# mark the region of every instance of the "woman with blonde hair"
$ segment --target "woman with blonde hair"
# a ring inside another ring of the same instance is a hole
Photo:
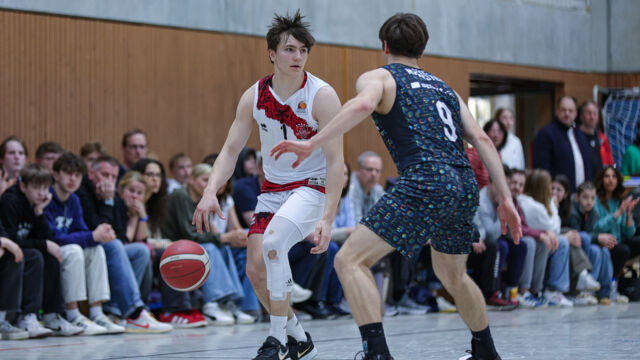
[[[528,251],[525,263],[525,268],[520,282],[531,284],[530,292],[535,295],[543,290],[544,280],[548,262],[548,272],[546,284],[547,289],[544,293],[544,297],[550,306],[559,305],[565,307],[572,307],[573,303],[562,294],[569,291],[570,284],[569,271],[569,240],[564,236],[560,235],[561,227],[561,222],[556,205],[552,200],[551,176],[546,170],[535,169],[527,177],[524,194],[518,196],[518,201],[522,208],[526,221],[530,228],[544,231],[535,245],[535,251]]]

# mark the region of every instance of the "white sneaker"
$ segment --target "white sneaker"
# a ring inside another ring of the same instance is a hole
[[[396,306],[385,304],[385,308],[384,317],[393,317],[399,314],[398,309]]]
[[[598,300],[596,297],[589,293],[585,292],[582,292],[572,300],[575,306],[581,306],[596,305],[598,304]]]
[[[428,307],[417,303],[406,294],[404,294],[400,301],[396,303],[399,314],[420,315],[426,314],[428,310]]]
[[[161,333],[170,331],[174,328],[171,325],[164,323],[159,322],[150,314],[145,310],[142,310],[137,319],[127,318],[126,321],[125,331],[131,333]]]
[[[53,333],[53,331],[42,326],[34,313],[30,313],[25,315],[18,321],[17,326],[27,331],[30,338],[39,338],[51,336]]]
[[[573,307],[573,302],[567,299],[561,292],[557,291],[550,291],[548,290],[544,292],[544,296],[547,301],[549,306],[572,307]]]
[[[228,310],[221,308],[217,302],[209,302],[204,304],[202,311],[203,314],[211,319],[211,324],[221,326],[229,326],[234,324],[235,320],[233,314]]]
[[[307,300],[312,296],[313,292],[310,290],[304,288],[294,282],[292,288],[290,302],[294,304],[303,302]]]
[[[107,334],[117,334],[125,332],[125,327],[119,325],[111,321],[109,317],[102,313],[91,320],[95,323],[95,324],[104,328],[107,330]]]
[[[83,314],[78,314],[74,320],[72,320],[72,324],[85,330],[82,334],[83,335],[89,336],[107,334],[108,330],[104,327],[95,323],[87,318]]]
[[[244,325],[256,323],[256,318],[244,312],[239,309],[235,309],[233,312],[233,316],[235,317],[236,324]]]
[[[584,268],[579,275],[576,286],[576,291],[598,291],[600,288],[600,283],[594,279],[592,275]]]
[[[0,321],[0,340],[14,340],[29,339],[29,332],[25,330],[15,327],[12,324],[5,320]]]
[[[54,336],[72,336],[81,334],[84,330],[84,328],[72,324],[65,319],[59,314],[55,313],[50,313],[43,316],[43,325],[47,328],[52,329]]]
[[[442,296],[438,296],[437,298],[436,296],[436,301],[438,308],[439,312],[449,313],[453,313],[457,311],[457,308],[443,297]]]

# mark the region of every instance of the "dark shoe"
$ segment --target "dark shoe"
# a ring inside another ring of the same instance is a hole
[[[363,351],[361,351],[355,354],[354,360],[394,360],[394,358],[389,355],[379,355],[381,354],[375,355],[368,355]],[[357,357],[360,356],[359,358]]]
[[[340,304],[327,304],[327,309],[337,318],[339,317],[343,317],[351,315],[351,313],[347,311],[340,307]]]
[[[501,360],[501,358],[498,354],[497,357],[495,359],[491,359],[479,357],[474,357],[471,350],[467,350],[467,351],[469,354],[470,355],[466,355],[458,359],[459,360]]]
[[[496,291],[487,301],[487,310],[494,311],[509,311],[514,310],[517,306],[508,301],[503,299],[499,296],[499,292]]]
[[[468,355],[463,356],[458,360],[501,360],[501,357],[496,353],[495,358],[491,358],[491,355],[488,355],[486,350],[484,350],[480,342],[472,338],[471,344],[472,346],[472,350],[467,350]]]
[[[317,350],[314,345],[308,332],[305,332],[307,339],[306,341],[296,341],[296,339],[288,335],[288,340],[287,345],[291,359],[296,360],[310,360],[314,358],[317,354]]]
[[[279,340],[271,336],[268,336],[263,344],[259,349],[257,353],[258,355],[252,360],[278,360],[291,359],[287,346],[281,344]]]
[[[309,300],[301,303],[294,304],[294,308],[298,310],[306,313],[312,316],[313,319],[327,319],[332,315],[330,311],[326,308],[322,302],[310,301]]]

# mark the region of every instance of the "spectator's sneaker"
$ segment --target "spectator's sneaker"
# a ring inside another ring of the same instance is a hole
[[[313,294],[311,290],[303,288],[301,286],[294,282],[292,288],[290,302],[293,304],[304,302],[310,299]]]
[[[37,319],[36,314],[30,313],[21,318],[16,326],[27,331],[29,335],[29,338],[41,338],[51,336],[53,333],[53,331],[47,328],[43,327]]]
[[[629,302],[629,298],[625,295],[619,294],[616,300],[617,304],[628,304]]]
[[[384,317],[393,317],[398,315],[399,313],[398,309],[396,306],[385,304],[385,308]]]
[[[576,286],[576,291],[592,291],[594,292],[600,290],[600,283],[594,279],[592,275],[584,268],[579,275]]]
[[[336,303],[332,304],[327,304],[327,308],[333,315],[333,316],[337,318],[351,315],[351,313],[342,308],[340,303]]]
[[[222,309],[217,302],[209,302],[204,304],[202,311],[203,314],[211,319],[211,324],[219,326],[229,326],[234,324],[235,320],[232,313],[226,309]]]
[[[406,294],[405,294],[397,304],[396,303],[399,314],[403,314],[418,315],[426,314],[428,310],[428,307],[417,303]]]
[[[126,321],[125,331],[131,333],[161,333],[170,331],[174,328],[170,325],[165,323],[158,322],[150,313],[143,309],[137,319],[127,318]]]
[[[190,313],[186,312],[180,311],[166,314],[160,314],[157,319],[161,322],[170,324],[175,328],[189,328],[202,327],[208,325],[205,319],[198,320],[198,319],[193,317]]]
[[[255,323],[256,322],[256,318],[244,312],[239,309],[235,309],[233,312],[233,315],[235,319],[236,324],[242,325],[246,325]]]
[[[272,336],[268,336],[262,346],[260,347],[254,360],[283,360],[291,357],[287,346],[281,344],[279,340]]]
[[[365,351],[361,351],[355,354],[354,360],[394,360],[394,358],[389,355],[369,355],[364,352]]]
[[[297,341],[294,337],[288,336],[287,346],[289,350],[289,356],[294,360],[310,360],[314,358],[317,354],[317,349],[314,345],[308,332],[305,332],[307,339],[306,341]]]
[[[108,330],[107,328],[97,324],[87,318],[83,314],[79,314],[70,322],[75,326],[79,328],[83,329],[82,335],[88,336],[108,334]]]
[[[598,299],[591,294],[587,292],[582,292],[576,296],[573,300],[575,306],[582,306],[597,305],[598,303]]]
[[[125,327],[115,323],[107,316],[102,313],[91,320],[96,324],[106,329],[108,334],[119,334],[125,332]]]
[[[322,302],[309,300],[304,302],[293,305],[298,310],[304,312],[312,316],[313,319],[325,319],[329,318],[332,314],[324,305]]]
[[[600,304],[603,305],[607,306],[611,304],[611,299],[606,297],[602,297],[604,298],[600,298],[599,301]]]
[[[9,322],[5,320],[0,321],[0,340],[20,340],[29,338],[29,332],[25,330],[15,327]]]
[[[438,309],[439,312],[448,313],[455,313],[457,310],[456,306],[452,304],[443,297],[442,296],[438,296],[437,298],[436,296],[436,301]]]
[[[548,303],[551,307],[555,306],[566,307],[573,307],[573,302],[572,302],[565,297],[561,292],[557,291],[550,291],[548,290],[544,292],[544,296]]]
[[[615,302],[619,304],[628,304],[629,300],[627,296],[620,294],[617,289],[617,280],[613,280],[612,283],[612,288],[610,298],[612,302]]]
[[[510,311],[515,309],[517,306],[512,304],[508,301],[503,299],[499,296],[499,292],[496,291],[487,301],[487,310],[500,311]]]
[[[527,291],[523,294],[518,294],[518,301],[520,305],[526,308],[530,309],[534,309],[543,308],[547,307],[547,303],[543,296],[536,296]]]
[[[84,333],[84,328],[75,325],[66,320],[62,315],[57,313],[48,315],[46,313],[43,318],[43,325],[49,329],[53,330],[55,336],[71,336],[80,335]]]

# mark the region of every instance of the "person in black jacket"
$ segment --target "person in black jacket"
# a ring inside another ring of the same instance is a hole
[[[8,238],[3,226],[0,222],[0,340],[12,340],[25,339],[29,337],[28,332],[12,325],[7,319],[7,312],[19,312],[23,282],[24,263],[22,250],[17,244]]]
[[[20,179],[18,183],[7,190],[0,199],[0,217],[5,227],[8,237],[14,240],[23,249],[26,264],[23,281],[24,287],[23,291],[22,312],[17,322],[18,327],[27,330],[31,338],[44,337],[54,334],[65,336],[72,336],[80,333],[84,330],[69,323],[60,315],[64,313],[63,302],[60,287],[60,268],[61,254],[60,247],[54,242],[50,240],[51,234],[47,221],[44,215],[44,209],[51,200],[52,196],[48,189],[52,182],[51,174],[44,166],[37,164],[30,164],[23,168],[19,174]],[[43,320],[44,328],[38,321],[36,313],[40,308],[44,314]]]
[[[116,235],[116,239],[102,244],[106,253],[111,291],[111,301],[103,305],[104,310],[120,317],[126,318],[125,328],[127,332],[138,332],[153,333],[170,331],[173,327],[158,322],[146,311],[143,299],[147,298],[150,289],[151,271],[151,261],[149,249],[141,242],[134,242],[126,236],[127,216],[127,210],[124,202],[116,192],[116,182],[118,174],[118,163],[112,156],[104,155],[95,160],[89,169],[88,177],[84,178],[80,189],[76,192],[82,205],[84,220],[91,231],[95,230],[100,224],[109,224],[113,229]],[[138,221],[148,221],[147,217]]]

